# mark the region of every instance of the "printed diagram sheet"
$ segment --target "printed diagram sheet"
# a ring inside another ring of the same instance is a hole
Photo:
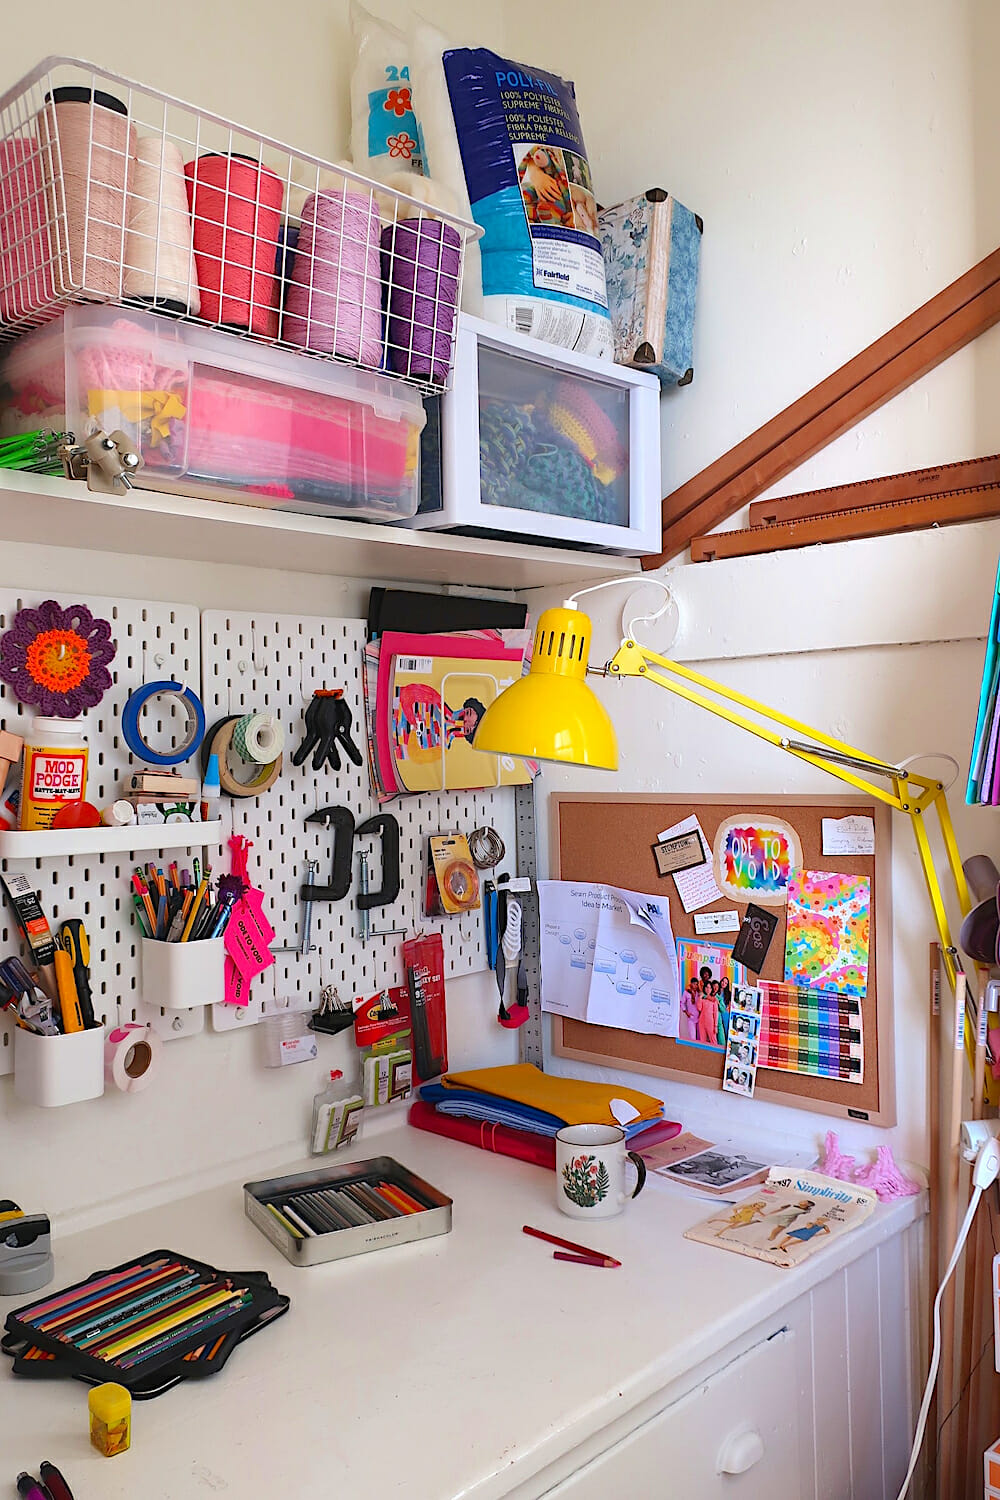
[[[667,903],[660,898],[602,884],[546,881],[538,882],[541,928],[541,1009],[583,1021],[648,1034],[676,1037],[679,1017],[677,959]]]

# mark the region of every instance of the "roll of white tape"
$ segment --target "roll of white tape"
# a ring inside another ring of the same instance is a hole
[[[129,1023],[123,1026],[113,1028],[108,1034],[105,1045],[105,1077],[108,1084],[113,1084],[122,1092],[137,1092],[146,1088],[157,1072],[161,1062],[162,1041],[150,1027],[137,1023]]]
[[[282,754],[285,741],[284,731],[272,713],[250,713],[239,720],[234,731],[233,744],[238,754],[246,761],[261,764],[270,764]]]

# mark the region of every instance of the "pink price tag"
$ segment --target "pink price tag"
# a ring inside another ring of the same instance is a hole
[[[227,953],[248,983],[275,962],[274,957],[268,949],[274,937],[274,930],[262,912],[263,892],[252,888],[237,902],[225,932],[225,947]]]
[[[225,963],[225,976],[224,1003],[231,1005],[246,1007],[250,1005],[250,981],[243,976],[231,957],[227,956]]]

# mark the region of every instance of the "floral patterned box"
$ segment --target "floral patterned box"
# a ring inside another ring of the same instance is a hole
[[[695,304],[703,221],[661,188],[655,188],[600,212],[600,228],[617,363],[656,373],[663,384],[687,385],[693,377],[692,351]]]

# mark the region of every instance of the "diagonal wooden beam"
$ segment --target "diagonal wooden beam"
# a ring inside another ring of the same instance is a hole
[[[799,399],[667,497],[663,503],[663,551],[643,559],[644,568],[657,567],[688,546],[694,536],[710,531],[822,448],[1000,320],[1000,252],[999,248]]]

